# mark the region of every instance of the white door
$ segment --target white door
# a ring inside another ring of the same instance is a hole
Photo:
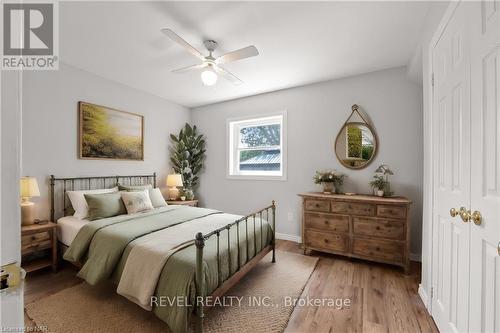
[[[478,211],[482,216],[481,225],[476,225],[471,220],[470,313],[470,332],[500,332],[500,211],[500,1],[485,1],[474,3],[470,14],[471,20],[472,45],[471,58],[471,103],[472,109],[471,130],[471,212]]]
[[[458,210],[462,206],[468,208],[470,203],[470,65],[469,58],[470,42],[467,25],[469,3],[459,3],[456,8],[445,29],[433,50],[434,89],[433,94],[433,130],[436,145],[434,151],[434,199],[433,226],[433,278],[432,314],[440,330],[444,332],[456,331],[465,333],[468,329],[469,252],[470,238],[470,224],[461,220],[460,216],[450,217],[450,208]]]

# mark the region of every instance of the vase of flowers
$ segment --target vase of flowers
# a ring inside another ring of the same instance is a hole
[[[387,185],[387,181],[385,180],[383,176],[377,174],[373,176],[373,180],[371,181],[370,182],[370,186],[376,191],[376,195],[381,197],[384,196],[385,190]]]
[[[313,177],[315,184],[321,184],[323,187],[323,192],[326,194],[330,194],[334,192],[337,193],[342,193],[342,187],[345,175],[334,170],[329,170],[327,171],[316,171],[315,177]]]

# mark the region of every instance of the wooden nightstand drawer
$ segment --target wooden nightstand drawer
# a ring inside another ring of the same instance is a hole
[[[341,215],[326,214],[316,213],[308,213],[310,212],[304,214],[306,228],[321,229],[327,231],[339,232],[344,233],[349,233],[349,216]]]
[[[21,266],[28,272],[30,272],[47,267],[51,267],[54,272],[57,270],[57,253],[56,224],[52,222],[48,222],[44,223],[21,226],[21,247],[22,261]],[[39,257],[42,255],[46,255],[43,257]]]
[[[35,243],[41,242],[47,240],[51,238],[50,232],[48,231],[44,231],[46,232],[37,233],[29,235],[22,236],[21,243],[23,247],[30,244]]]
[[[330,201],[326,200],[313,200],[307,199],[309,200],[305,200],[304,206],[305,210],[314,211],[329,212],[330,210]]]
[[[393,206],[387,205],[378,205],[377,208],[377,215],[379,216],[393,218],[405,218],[406,216],[406,207]]]
[[[354,235],[360,235],[365,236],[387,238],[400,240],[404,240],[405,234],[404,221],[396,220],[381,219],[365,217],[353,217],[353,231]]]
[[[402,262],[404,253],[404,248],[402,243],[388,241],[378,240],[361,239],[355,238],[353,241],[353,253],[357,255],[378,258],[389,261],[396,262]]]
[[[375,205],[371,204],[360,203],[338,202],[332,202],[331,204],[332,212],[339,213],[351,214],[356,215],[366,215],[370,216],[375,214],[376,210]]]
[[[310,230],[306,230],[305,235],[305,242],[306,246],[307,246],[319,249],[331,250],[339,252],[346,252],[348,249],[349,240],[346,236],[315,231]]]

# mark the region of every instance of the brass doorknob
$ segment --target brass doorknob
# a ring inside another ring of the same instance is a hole
[[[482,216],[480,212],[479,211],[475,211],[471,214],[471,218],[473,222],[477,225],[481,225],[482,221]]]
[[[471,212],[464,207],[461,207],[460,210],[460,216],[464,223],[465,222],[469,222],[471,217]]]
[[[450,216],[453,217],[457,217],[455,216],[459,215],[459,210],[458,212],[455,208],[451,208],[449,212],[450,212]]]

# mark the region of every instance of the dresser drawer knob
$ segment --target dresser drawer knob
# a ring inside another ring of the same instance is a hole
[[[324,242],[327,243],[329,242],[328,239],[324,239]]]
[[[376,251],[380,251],[380,248],[378,247],[376,247]]]
[[[316,208],[319,208],[320,205],[317,203],[315,205]]]
[[[330,223],[328,222],[330,221],[326,220],[323,222],[327,225]]]
[[[32,235],[31,238],[31,240],[36,240],[36,236],[34,235]]]
[[[376,226],[376,230],[380,230],[380,226]]]

